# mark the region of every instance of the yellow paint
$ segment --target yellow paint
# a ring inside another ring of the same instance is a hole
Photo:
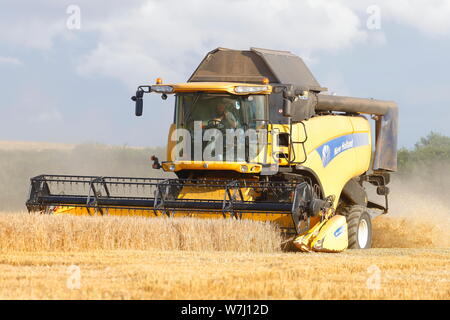
[[[334,207],[337,206],[342,189],[349,180],[362,174],[369,169],[371,153],[371,144],[370,127],[369,122],[365,118],[357,116],[333,115],[314,117],[308,120],[302,121],[305,125],[307,134],[307,139],[304,144],[307,156],[305,160],[302,156],[304,152],[301,144],[294,144],[292,147],[297,157],[296,161],[305,161],[298,165],[297,169],[310,169],[316,174],[323,188],[324,196],[335,195]],[[324,168],[321,158],[316,149],[323,144],[335,138],[349,134],[367,132],[368,134],[369,144],[365,146],[355,147],[349,149],[342,152],[338,155]],[[301,124],[294,124],[292,132],[292,141],[305,141],[305,136],[304,130]],[[281,132],[289,132],[289,125],[273,125]],[[293,154],[291,151],[290,158],[293,161]]]
[[[166,151],[167,161],[172,161],[172,151],[175,147],[177,142],[171,138],[173,134],[173,133],[176,129],[176,124],[174,123],[173,122],[170,126],[168,135],[167,146]]]
[[[327,221],[320,229],[317,235],[315,236],[310,245],[314,251],[325,252],[340,252],[348,248],[348,233],[346,219],[343,215],[335,215]],[[339,234],[335,232],[339,230]]]
[[[288,228],[293,228],[292,218],[290,213],[283,214],[270,212],[241,212],[238,218],[262,222],[269,221],[275,223],[281,227]],[[103,215],[118,216],[138,216],[151,218],[156,217],[168,217],[166,213],[160,210],[152,210],[141,208],[130,209],[110,208],[108,209],[103,209]],[[53,210],[53,215],[65,215],[88,216],[100,216],[102,213],[93,209],[88,209],[84,207],[60,206]],[[234,218],[230,213],[223,215],[221,211],[204,213],[200,213],[186,210],[187,211],[178,211],[174,213],[173,217],[188,217],[214,219]],[[197,192],[195,196],[199,199],[207,199],[207,193],[202,194]],[[184,196],[188,196],[187,192],[190,191],[185,189]],[[194,195],[192,194],[188,195],[191,197]]]

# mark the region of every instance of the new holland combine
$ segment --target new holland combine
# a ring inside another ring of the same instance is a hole
[[[398,109],[394,102],[323,94],[327,90],[320,86],[301,58],[289,52],[253,48],[243,51],[219,48],[209,52],[186,83],[168,84],[157,78],[156,84],[139,86],[134,97],[136,117],[143,115],[143,96],[147,93],[160,94],[164,100],[170,95],[175,95],[174,119],[169,130],[166,162],[153,157],[153,168],[173,173],[178,177],[169,179],[147,178],[53,175],[42,175],[32,178],[30,195],[26,204],[29,211],[59,214],[92,215],[135,215],[172,218],[183,217],[247,219],[274,222],[292,239],[296,247],[303,251],[321,251],[336,252],[351,248],[369,248],[371,244],[371,210],[386,213],[388,209],[389,174],[397,168],[397,125]],[[368,199],[366,185],[375,185],[378,195],[384,196],[385,204],[381,205]],[[375,132],[372,134],[368,116],[375,121]]]

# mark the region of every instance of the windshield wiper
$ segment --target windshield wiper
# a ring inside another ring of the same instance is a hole
[[[184,121],[186,124],[195,110],[195,107],[200,97],[200,93],[196,93],[196,95],[194,99],[192,106],[191,104],[191,109],[189,114],[185,115],[185,121]]]

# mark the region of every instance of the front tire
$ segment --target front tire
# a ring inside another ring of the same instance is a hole
[[[367,249],[371,247],[372,239],[372,227],[371,218],[365,206],[357,205],[349,205],[351,206],[346,206],[341,214],[342,214],[346,217],[348,229],[348,249]]]

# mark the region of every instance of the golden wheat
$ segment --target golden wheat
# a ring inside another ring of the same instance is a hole
[[[450,275],[448,268],[450,261],[450,249],[372,249],[368,250],[351,250],[338,254],[222,252],[212,251],[180,251],[110,250],[79,252],[13,252],[0,255],[0,299],[450,299]],[[80,288],[74,290],[67,286],[72,264],[80,269]]]
[[[419,220],[414,222],[383,216],[374,219],[374,245],[387,247],[392,242],[408,249],[392,249],[350,250],[337,254],[286,252],[280,250],[281,238],[279,230],[271,224],[243,220],[153,219],[134,217],[84,217],[5,213],[0,215],[0,299],[448,299],[450,295],[450,248],[429,248],[437,245],[430,234],[417,239],[422,227],[430,226]],[[73,290],[67,286],[71,265],[76,265],[81,272],[80,288]],[[375,273],[380,283],[374,288],[369,285]],[[400,234],[401,241],[396,240],[395,234]],[[448,233],[440,235],[448,238]]]
[[[373,221],[373,246],[380,248],[411,248],[450,247],[450,208],[445,190],[442,190],[442,194],[438,194],[432,195],[424,193],[419,193],[403,185],[398,187],[399,191],[392,197],[390,214],[376,217]]]
[[[185,218],[177,219],[132,217],[96,216],[92,217],[60,216],[20,213],[0,213],[0,251],[68,251],[125,249],[146,250],[176,250],[262,252],[279,252],[281,248],[282,238],[278,229],[273,224],[244,220],[217,219],[213,220]],[[378,216],[373,221],[373,248],[413,248],[446,247],[450,246],[450,237],[448,219],[421,219],[413,216],[409,218],[385,216]]]
[[[95,216],[91,217],[61,216],[19,213],[5,213],[0,215],[0,251],[28,251],[32,252],[47,251],[69,251],[92,250],[127,249],[144,250],[189,250],[206,251],[273,252],[280,251],[281,235],[278,229],[272,224],[245,220],[218,219],[214,220],[183,218],[178,219],[133,217]]]
[[[439,222],[423,219],[398,217],[381,216],[373,220],[373,241],[372,246],[376,248],[429,248],[450,247],[450,229],[447,221],[443,220]]]

